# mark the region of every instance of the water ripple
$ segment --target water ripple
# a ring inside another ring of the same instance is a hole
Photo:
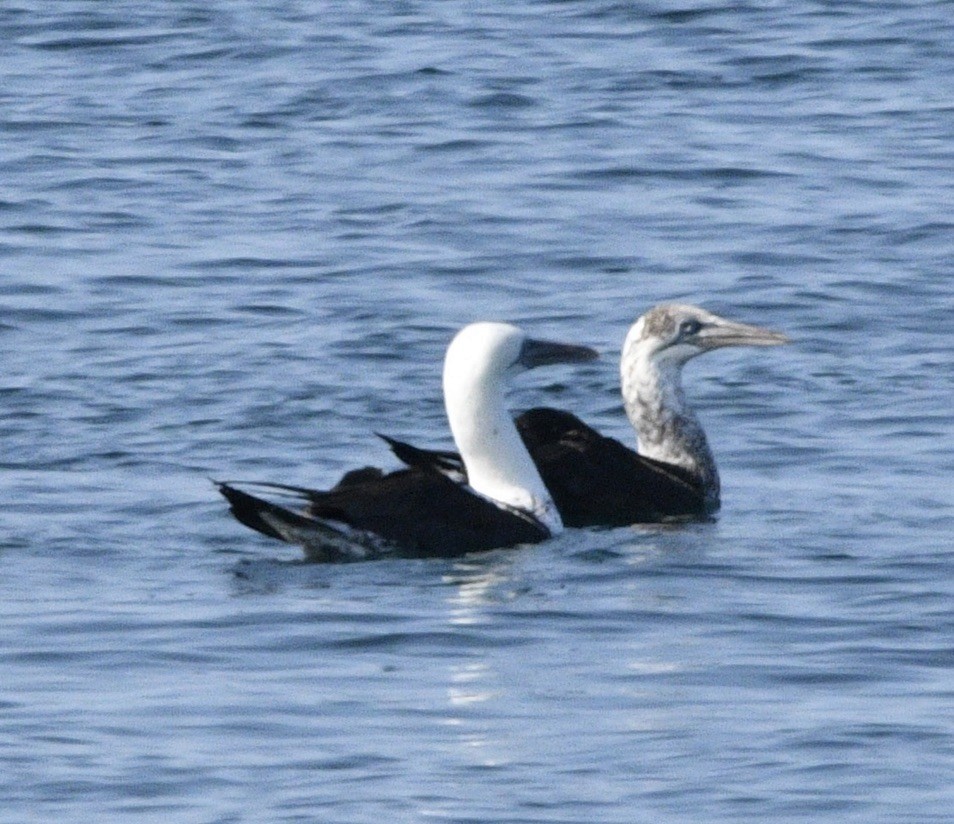
[[[304,4],[12,4],[0,13],[4,66],[0,218],[0,489],[2,741],[4,814],[11,820],[263,820],[579,822],[707,821],[947,821],[953,798],[942,766],[950,761],[951,495],[951,186],[950,15],[944,2],[791,7],[715,3],[680,7],[540,0],[527,6]],[[451,445],[439,386],[443,348],[455,328],[477,318],[511,319],[545,335],[596,344],[604,359],[585,368],[522,377],[513,405],[558,404],[631,445],[615,366],[626,328],[650,304],[682,299],[791,334],[789,348],[708,355],[686,369],[686,391],[706,428],[723,477],[723,510],[712,523],[667,528],[570,531],[542,545],[452,561],[395,561],[334,567],[305,564],[297,550],[258,538],[231,520],[207,478],[231,475],[323,486],[358,464],[396,465],[374,430],[437,446]]]

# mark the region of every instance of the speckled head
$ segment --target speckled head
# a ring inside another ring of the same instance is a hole
[[[629,332],[623,348],[623,361],[637,357],[679,365],[704,352],[727,346],[766,346],[782,344],[789,340],[785,335],[759,327],[727,320],[699,307],[687,304],[670,303],[655,306],[638,319]]]
[[[627,414],[637,434],[640,454],[682,467],[696,477],[704,490],[708,507],[712,512],[719,506],[719,480],[716,465],[702,426],[688,404],[682,389],[681,376],[682,366],[692,358],[717,348],[742,345],[765,346],[781,344],[788,340],[786,336],[763,328],[729,321],[696,306],[672,303],[655,306],[639,318],[630,329],[623,347],[621,363],[621,387]]]

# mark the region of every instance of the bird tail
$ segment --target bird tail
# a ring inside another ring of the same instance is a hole
[[[231,513],[242,524],[266,536],[303,547],[308,560],[325,562],[363,560],[369,557],[371,549],[367,537],[325,521],[307,516],[270,502],[244,491],[228,483],[216,482],[219,491],[229,503]]]

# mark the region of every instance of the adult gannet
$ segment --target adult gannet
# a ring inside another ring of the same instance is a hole
[[[516,426],[553,499],[565,526],[620,525],[712,516],[720,507],[720,483],[716,463],[700,422],[688,404],[682,386],[682,368],[689,360],[703,353],[730,346],[768,346],[786,343],[787,336],[755,326],[729,321],[694,305],[664,304],[650,309],[631,326],[624,342],[620,364],[621,386],[626,413],[637,434],[637,451],[600,434],[571,413],[548,408],[532,408],[516,418]],[[389,438],[394,453],[407,464],[467,476],[454,453],[423,450]]]
[[[466,483],[428,469],[411,467],[388,473],[368,468],[348,473],[334,489],[324,491],[274,484],[259,485],[299,497],[306,505],[301,514],[248,493],[229,482],[217,484],[235,517],[245,525],[271,537],[302,545],[309,560],[356,560],[390,554],[408,557],[457,556],[468,552],[542,541],[564,528],[553,499],[520,438],[504,402],[507,379],[522,371],[548,364],[588,361],[598,356],[591,348],[530,339],[516,326],[501,323],[481,322],[464,327],[453,339],[446,353],[443,375],[445,404],[451,430],[466,472]]]

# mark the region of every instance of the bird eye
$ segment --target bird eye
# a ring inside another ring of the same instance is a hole
[[[695,319],[687,319],[682,321],[679,327],[680,336],[685,336],[697,334],[701,330],[702,326],[701,322]]]

